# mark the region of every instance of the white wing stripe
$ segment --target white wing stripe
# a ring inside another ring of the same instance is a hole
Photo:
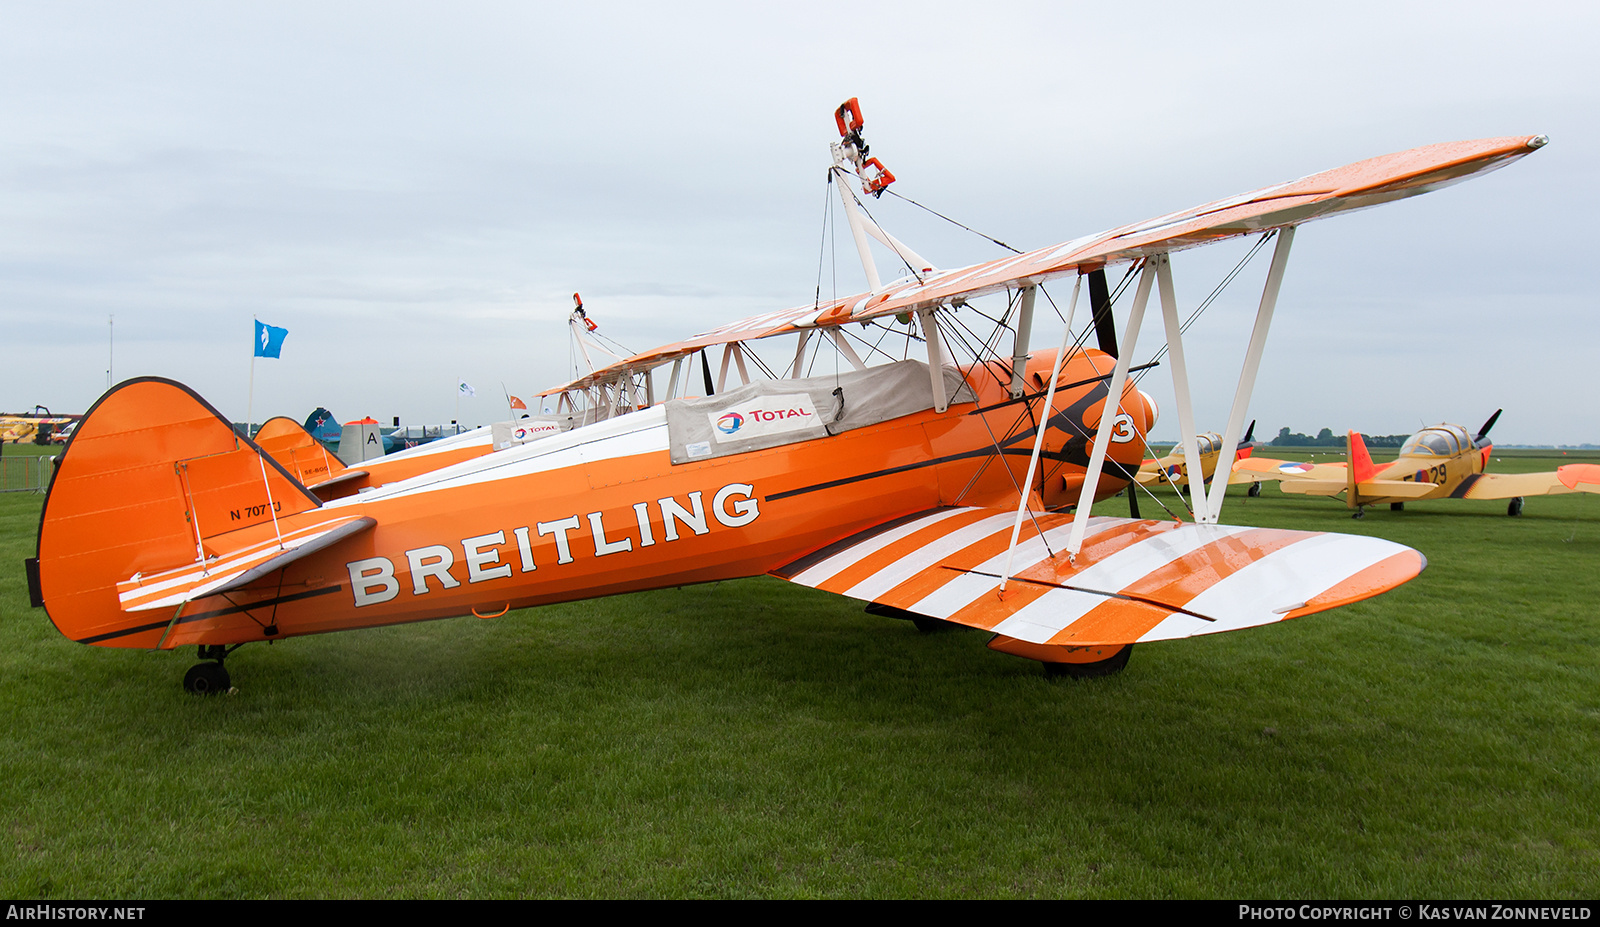
[[[884,532],[824,560],[793,577],[793,581],[802,585],[815,588],[866,557],[919,530],[962,512],[971,511],[969,507],[942,510]]]
[[[1186,610],[1218,619],[1208,622],[1176,613],[1139,639],[1160,640],[1233,630],[1283,620],[1284,613],[1366,569],[1408,548],[1376,538],[1328,534],[1316,536],[1273,552],[1266,557],[1243,568],[1189,601]]]
[[[996,590],[1000,581],[994,577],[1005,569],[1006,554],[1002,553],[974,567],[972,573],[959,573],[949,582],[911,606],[908,610],[927,616],[947,619],[985,594]],[[1044,541],[1048,541],[1052,550],[1061,550],[1073,526],[1068,522],[1046,531],[1043,542],[1038,535],[1019,544],[1012,562],[1013,575],[1034,567],[1049,555]],[[1098,516],[1090,518],[1088,529],[1091,534],[1124,523],[1127,519]]]
[[[1072,581],[1074,586],[1115,593],[1171,562],[1220,539],[1255,529],[1228,526],[1186,525],[1182,529],[1155,535],[1114,554],[1075,575]],[[1056,588],[1018,611],[994,628],[997,633],[1035,643],[1044,643],[1106,599],[1102,596]]]
[[[843,593],[849,597],[872,601],[924,570],[935,565],[948,556],[1001,530],[1009,529],[1014,519],[1013,513],[1001,512],[956,530],[903,557]]]

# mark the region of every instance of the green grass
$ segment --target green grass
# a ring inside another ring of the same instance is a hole
[[[239,693],[210,699],[186,697],[178,683],[194,656],[88,648],[65,640],[27,603],[20,559],[32,555],[40,496],[0,495],[0,825],[0,895],[19,898],[306,897],[1592,897],[1600,886],[1600,652],[1594,605],[1600,592],[1600,498],[1531,498],[1521,519],[1506,518],[1503,503],[1421,502],[1351,521],[1340,503],[1266,492],[1260,499],[1230,498],[1224,521],[1382,535],[1423,550],[1431,565],[1419,579],[1381,598],[1273,627],[1138,648],[1126,672],[1107,679],[1048,683],[1035,664],[985,650],[981,632],[917,633],[909,624],[862,614],[858,603],[763,578],[521,611],[493,621],[464,619],[247,646],[228,661]],[[1498,469],[1539,469],[1549,463],[1504,461]]]

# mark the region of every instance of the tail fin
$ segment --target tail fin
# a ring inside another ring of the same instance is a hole
[[[315,439],[326,444],[333,444],[339,441],[341,434],[341,425],[329,410],[319,406],[308,416],[303,426],[304,430],[311,434]]]
[[[1373,478],[1379,469],[1374,463],[1360,433],[1353,430],[1347,433],[1347,451],[1348,455],[1347,478],[1347,506],[1354,507],[1359,506],[1358,489],[1360,484]]]
[[[152,617],[128,615],[120,608],[116,585],[137,573],[160,571],[215,555],[214,538],[318,507],[321,503],[255,443],[239,435],[219,412],[182,384],[156,377],[125,381],[103,396],[82,420],[73,441],[59,459],[43,509],[37,543],[37,596],[60,631],[72,640],[116,646],[149,647],[159,642],[165,622],[139,628]]]

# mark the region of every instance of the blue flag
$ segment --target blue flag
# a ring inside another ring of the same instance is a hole
[[[254,357],[264,357],[279,358],[282,346],[287,334],[287,329],[268,325],[256,320],[255,325]]]

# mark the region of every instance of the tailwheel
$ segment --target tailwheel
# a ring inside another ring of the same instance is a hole
[[[1518,497],[1510,498],[1507,509],[1507,515],[1514,517],[1518,516],[1522,513],[1524,502],[1524,497]]]
[[[1084,662],[1043,662],[1046,679],[1066,678],[1091,678],[1109,676],[1117,673],[1124,669],[1130,658],[1133,644],[1126,644],[1106,658]],[[1098,652],[1103,648],[1089,648]]]
[[[1362,519],[1365,515],[1365,505],[1358,505],[1351,517],[1354,519]]]
[[[231,680],[229,674],[221,662],[202,662],[191,667],[185,676],[183,683],[185,691],[195,695],[213,695],[225,693],[231,688]]]

